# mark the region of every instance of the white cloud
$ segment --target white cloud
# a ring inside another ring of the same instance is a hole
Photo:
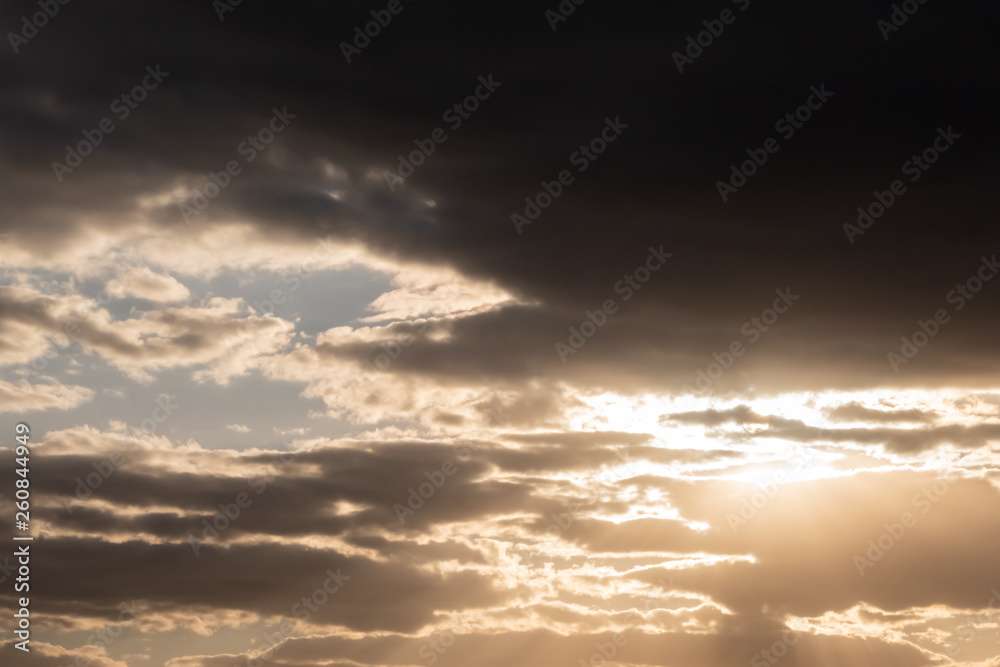
[[[109,282],[106,288],[109,294],[118,298],[130,296],[160,303],[173,303],[187,300],[190,296],[189,290],[173,277],[156,273],[147,266],[126,269],[119,272],[119,277]]]
[[[90,389],[82,386],[64,385],[53,382],[41,384],[30,384],[26,381],[15,383],[0,380],[0,412],[24,412],[36,410],[45,410],[51,408],[65,410],[69,410],[89,401],[93,398],[94,392]]]

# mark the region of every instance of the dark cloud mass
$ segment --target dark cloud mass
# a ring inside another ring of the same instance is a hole
[[[297,115],[274,152],[261,156],[197,221],[205,227],[238,215],[276,237],[357,239],[401,259],[445,262],[539,302],[539,307],[479,315],[458,325],[444,366],[431,345],[398,365],[410,371],[522,378],[558,373],[625,386],[678,386],[740,336],[740,324],[767,308],[772,291],[790,286],[803,300],[743,363],[736,386],[847,386],[956,379],[981,384],[993,364],[996,289],[984,289],[921,357],[898,376],[884,373],[886,354],[946,302],[946,295],[998,250],[988,211],[996,93],[971,72],[985,70],[989,56],[968,46],[986,37],[995,8],[929,5],[886,43],[875,23],[891,8],[825,3],[808,7],[751,7],[680,75],[672,57],[709,11],[633,5],[614,10],[582,8],[553,33],[540,6],[510,2],[501,8],[409,6],[348,65],[337,47],[374,9],[357,3],[242,6],[220,22],[208,2],[137,5],[113,3],[94,11],[68,6],[18,54],[4,54],[7,209],[12,241],[41,255],[69,249],[97,228],[110,232],[135,224],[137,200],[200,180],[235,157],[244,138],[266,125],[275,106]],[[615,282],[641,264],[649,246],[663,244],[675,257],[566,369],[561,368],[551,344],[613,293]],[[364,174],[388,169],[444,121],[441,113],[476,89],[478,75],[492,75],[503,84],[448,139],[396,192]],[[58,188],[50,164],[111,110],[110,102],[142,80],[145,66],[159,64],[170,74]],[[630,127],[520,236],[509,218],[565,167],[574,151],[599,133],[606,117],[620,117]],[[909,184],[900,202],[852,245],[841,226],[898,176]],[[782,147],[728,202],[722,202],[715,184],[771,135]],[[939,127],[951,127],[963,137],[912,185],[900,166],[935,140]],[[814,84],[834,92],[822,109],[787,141],[773,124],[806,101]],[[174,202],[143,211],[160,235],[188,232]],[[323,160],[345,170],[351,196],[332,201]],[[6,24],[15,24],[24,10],[15,3],[6,7]]]
[[[998,91],[991,81],[1000,7],[980,1],[627,3],[569,1],[476,3],[190,0],[150,2],[22,0],[0,4],[0,451],[0,534],[31,534],[31,652],[8,633],[0,643],[0,663],[28,667],[330,667],[605,664],[613,667],[998,666],[1000,510],[999,265],[995,206]],[[0,599],[11,609],[22,605],[11,548],[0,554]],[[29,478],[31,527],[20,525],[16,480]]]

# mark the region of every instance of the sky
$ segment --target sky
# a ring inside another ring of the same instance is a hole
[[[775,3],[741,0],[665,5],[574,0],[481,4],[394,0],[319,2],[14,0],[0,7],[0,507],[5,547],[0,554],[1,664],[22,667],[732,667],[1000,667],[1000,278],[995,212],[998,96],[992,48],[1000,7],[965,1]]]

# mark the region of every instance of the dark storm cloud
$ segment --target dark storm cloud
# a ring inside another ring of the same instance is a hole
[[[348,64],[337,45],[369,18],[369,4],[292,2],[277,8],[244,4],[220,22],[210,3],[110,3],[97,8],[69,5],[17,55],[5,53],[0,68],[9,89],[0,100],[5,155],[0,168],[9,187],[2,196],[12,242],[42,257],[71,246],[88,224],[107,231],[128,225],[138,197],[197,183],[235,158],[246,136],[265,126],[275,106],[297,116],[272,147],[245,170],[197,221],[237,213],[277,238],[354,237],[391,256],[445,263],[539,301],[540,307],[481,314],[462,322],[450,343],[421,343],[390,371],[521,379],[551,376],[626,388],[657,387],[678,390],[742,335],[740,326],[769,307],[773,291],[790,285],[802,300],[715,385],[715,389],[925,384],[943,380],[981,383],[995,367],[998,288],[989,284],[900,374],[893,374],[885,356],[944,304],[945,295],[998,249],[989,196],[996,91],[970,74],[985,56],[967,46],[985,38],[996,7],[931,4],[887,43],[875,25],[886,9],[860,3],[750,7],[681,75],[672,56],[712,13],[706,9],[632,5],[581,9],[553,33],[537,3],[509,3],[486,11],[472,4],[431,10],[414,3]],[[563,367],[552,347],[613,293],[613,285],[662,243],[675,257]],[[900,175],[900,166],[950,125],[963,137],[852,246],[841,227]],[[170,74],[61,185],[50,164],[110,111],[110,104],[158,64]],[[441,113],[474,91],[478,76],[491,75],[501,84],[404,185],[391,192],[380,175],[437,127],[447,127]],[[630,127],[520,236],[509,218],[569,164],[570,155],[618,116]],[[820,84],[834,94],[726,204],[714,185],[775,131],[774,121],[799,107]],[[342,201],[331,200],[320,159],[345,167],[353,184]],[[183,222],[175,205],[166,205],[153,214],[162,230],[176,234]],[[3,8],[5,22],[16,25],[26,8],[14,3]],[[420,194],[438,202],[428,210]],[[374,168],[380,179],[362,180]]]
[[[594,473],[632,460],[635,453],[606,446],[611,442],[646,441],[644,436],[614,433],[565,434],[566,446],[536,445],[514,450],[486,442],[458,442],[453,444],[364,442],[365,449],[329,448],[277,455],[248,453],[234,459],[219,458],[216,464],[257,464],[242,476],[207,472],[172,472],[159,469],[158,459],[146,450],[125,451],[124,440],[111,440],[83,455],[64,452],[75,444],[71,436],[62,438],[45,457],[46,475],[36,483],[36,491],[59,503],[39,511],[39,515],[56,527],[77,532],[122,535],[145,534],[168,540],[188,540],[191,535],[201,540],[224,542],[250,535],[294,536],[325,535],[368,539],[365,529],[382,529],[399,537],[443,523],[483,520],[499,515],[527,510],[539,513],[559,509],[558,504],[538,497],[538,491],[549,486],[544,480],[530,477],[526,473]],[[402,522],[395,506],[411,507],[411,490],[434,480],[449,461],[454,471],[426,503]],[[216,536],[206,532],[221,506],[232,506],[242,493],[249,497],[236,520]],[[690,459],[694,453],[642,450],[665,461]],[[331,509],[340,501],[359,506],[355,512],[335,515]],[[113,504],[114,509],[89,506],[91,499]],[[117,511],[138,508],[177,508],[133,513]],[[523,477],[503,480],[489,478],[492,472]],[[550,433],[544,438],[557,440],[560,434]],[[213,455],[203,452],[198,458],[213,459]]]
[[[335,449],[299,454],[296,463],[319,465],[322,474],[300,474],[294,467],[253,470],[242,477],[144,470],[142,454],[129,454],[124,467],[116,469],[98,484],[84,484],[88,476],[98,479],[96,470],[111,459],[93,455],[48,457],[47,476],[38,484],[39,491],[60,499],[61,504],[44,513],[58,525],[82,531],[95,530],[126,534],[141,531],[168,538],[203,537],[204,522],[220,512],[219,505],[232,505],[241,493],[251,499],[232,526],[218,537],[222,542],[244,534],[301,535],[338,535],[350,529],[377,526],[400,531],[424,530],[438,522],[474,520],[489,514],[520,509],[533,493],[529,485],[482,478],[489,469],[489,457],[467,458],[472,449],[464,444],[454,447],[430,445],[373,447],[373,451]],[[394,508],[397,503],[407,506],[410,490],[428,482],[425,473],[436,474],[450,460],[457,470],[424,506],[402,525]],[[171,512],[146,514],[122,520],[103,510],[67,511],[66,505],[85,505],[89,497],[136,509],[151,506],[179,507],[186,515]],[[339,500],[359,504],[363,509],[347,517],[331,515],[331,506]]]
[[[142,600],[167,609],[196,606],[249,611],[267,615],[294,616],[293,608],[303,595],[309,595],[328,578],[327,570],[344,576],[343,585],[309,618],[313,623],[342,625],[358,630],[414,631],[430,622],[437,611],[475,608],[500,603],[506,595],[494,590],[488,579],[470,571],[447,574],[431,574],[401,562],[381,562],[303,546],[271,544],[250,546],[206,547],[196,559],[186,544],[109,543],[94,539],[55,538],[47,540],[46,551],[33,561],[38,579],[37,610],[44,613],[68,612],[86,615],[76,604],[67,607],[64,600],[84,601],[100,610],[128,598]],[[109,562],[133,564],[128,568],[109,568]],[[171,576],[162,576],[168,567]]]

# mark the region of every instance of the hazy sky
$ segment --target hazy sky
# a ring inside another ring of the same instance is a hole
[[[995,207],[998,99],[993,48],[1000,8],[979,2],[776,3],[736,0],[666,7],[651,3],[248,2],[211,0],[88,3],[20,0],[0,5],[0,362],[1,532],[15,536],[15,425],[31,427],[31,653],[18,650],[5,630],[0,662],[21,667],[510,667],[765,667],[1000,667],[1000,286]],[[13,545],[0,553],[0,600],[13,611],[16,603]]]

